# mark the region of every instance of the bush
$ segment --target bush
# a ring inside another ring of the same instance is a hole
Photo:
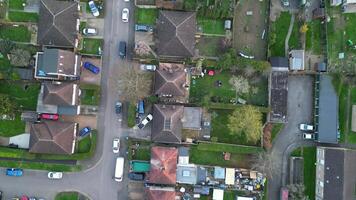
[[[28,66],[29,62],[31,58],[31,55],[29,51],[22,49],[16,48],[12,50],[11,49],[10,56],[10,64],[14,66],[20,66],[20,67],[24,66]]]

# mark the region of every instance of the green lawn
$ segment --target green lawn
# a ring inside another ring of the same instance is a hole
[[[131,103],[130,101],[128,108],[128,116],[127,123],[128,127],[132,128],[133,127],[136,125],[136,107],[135,103]]]
[[[22,10],[24,9],[23,3],[26,3],[26,0],[9,0],[9,9],[13,9]]]
[[[25,122],[23,121],[21,121],[20,113],[19,113],[17,114],[16,115],[15,120],[0,120],[0,136],[7,137],[9,137],[24,133],[25,131]]]
[[[304,147],[303,149],[304,167],[304,178],[305,192],[308,197],[309,195],[309,199],[311,200],[314,200],[315,198],[315,187],[316,169],[316,165],[315,167],[316,159],[316,147]]]
[[[225,35],[224,22],[224,20],[218,20],[210,19],[200,18],[197,20],[198,26],[200,26],[202,28],[202,32],[208,34],[214,34]]]
[[[204,56],[213,56],[215,57],[221,54],[221,50],[220,52],[219,47],[221,45],[221,41],[223,38],[224,37],[206,36],[202,36],[200,39],[198,44],[197,45],[197,49],[199,49],[199,55]]]
[[[100,101],[100,86],[94,85],[83,85],[83,83],[80,87],[82,92],[81,97],[81,104],[86,105],[95,105],[95,106],[99,105]]]
[[[8,2],[6,1],[2,1],[4,2],[0,4],[0,19],[4,19],[6,15],[8,4]]]
[[[310,22],[309,21],[308,26],[309,30],[307,31],[306,36],[306,50],[310,50],[315,54],[321,54],[321,33],[322,25],[320,21],[318,20],[314,20]]]
[[[350,102],[351,104],[349,110],[350,108],[350,115],[349,124],[350,130],[348,134],[347,135],[346,139],[349,143],[356,144],[356,132],[354,132],[351,130],[352,122],[352,105],[356,105],[356,86],[353,86],[351,89]]]
[[[78,142],[78,147],[77,152],[80,153],[86,153],[90,151],[91,143],[91,138],[92,137],[88,136],[82,139]]]
[[[55,171],[68,172],[79,171],[81,170],[81,166],[77,165],[73,165],[55,164],[39,162],[16,161],[8,161],[0,160],[0,167],[20,168],[25,169],[43,170],[48,171]]]
[[[58,193],[55,198],[55,200],[78,200],[78,192],[60,192],[62,193]]]
[[[23,83],[7,81],[1,81],[0,84],[0,93],[7,94],[13,99],[20,108],[27,110],[35,110],[36,108],[38,96],[40,89],[40,83]]]
[[[343,14],[345,18],[346,24],[345,30],[346,34],[346,38],[344,39],[349,40],[349,39],[352,40],[355,44],[356,42],[356,32],[355,28],[356,20],[356,15],[354,14],[349,13],[347,14]],[[356,51],[354,50],[350,50],[355,53]]]
[[[339,123],[340,133],[341,139],[340,137],[340,142],[344,142],[345,140],[345,135],[347,135],[346,130],[346,126],[348,125],[346,122],[347,107],[348,93],[348,88],[351,87],[347,84],[342,83],[341,86],[341,88],[339,92]]]
[[[298,20],[295,20],[292,31],[290,38],[288,44],[289,42],[289,48],[292,49],[297,49],[301,48],[301,45],[299,40],[300,36]]]
[[[3,39],[8,39],[13,41],[22,42],[30,42],[31,38],[31,34],[27,27],[22,25],[17,26],[5,25],[0,25],[0,38]],[[17,34],[14,34],[15,33]]]
[[[215,151],[226,152],[242,154],[255,154],[260,152],[264,150],[261,147],[247,146],[232,145],[228,144],[216,143],[208,143],[202,142],[197,145],[197,149],[201,151]]]
[[[273,125],[271,133],[271,138],[273,142],[273,139],[277,136],[284,126],[284,124],[280,123],[277,123],[273,124]]]
[[[88,22],[83,21],[81,21],[80,24],[79,30],[81,34],[83,30],[85,27],[86,29],[87,23]]]
[[[158,11],[159,10],[150,8],[148,9],[144,8],[140,8],[136,7],[135,10],[135,23],[139,24],[154,25],[155,25],[157,17],[158,17]]]
[[[9,19],[13,22],[38,22],[39,15],[37,13],[33,13],[17,11],[10,11],[8,14]]]
[[[285,39],[287,35],[290,22],[291,18],[291,14],[287,12],[282,12],[278,19],[274,22],[271,25],[271,26],[270,38],[275,38],[269,40],[270,44],[269,50],[271,56],[285,56],[285,51],[284,53],[285,48],[284,43],[285,45]]]
[[[99,46],[102,52],[103,48],[103,39],[85,38],[84,37],[82,44],[82,48],[81,53],[86,54],[96,55],[100,55],[99,48]]]
[[[139,140],[135,140],[130,138],[128,141],[128,159],[131,160],[144,160],[149,161],[151,157],[151,142],[149,141]],[[138,146],[135,144],[139,144]]]

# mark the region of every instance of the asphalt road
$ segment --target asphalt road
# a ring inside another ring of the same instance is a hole
[[[46,171],[24,170],[24,176],[16,178],[6,176],[4,170],[6,169],[1,169],[0,176],[0,189],[4,194],[3,198],[8,199],[25,194],[29,196],[41,197],[52,200],[59,191],[78,191],[86,195],[93,200],[116,199],[128,199],[128,186],[127,169],[123,182],[118,183],[113,180],[116,156],[126,156],[126,149],[125,138],[130,131],[122,126],[115,113],[114,105],[117,100],[119,95],[116,85],[116,80],[120,79],[120,66],[127,64],[128,60],[121,60],[118,55],[118,45],[119,41],[127,41],[129,47],[133,47],[134,28],[133,15],[133,1],[128,3],[121,0],[106,0],[105,10],[106,14],[105,21],[103,61],[101,87],[101,101],[98,119],[98,132],[97,149],[95,155],[92,159],[80,163],[87,169],[80,172],[74,173],[64,173],[63,179],[59,180],[48,180]],[[119,155],[112,153],[112,140],[116,137],[122,138],[122,143]],[[124,7],[128,7],[130,11],[129,23],[123,23],[121,20],[121,12]],[[128,165],[126,161],[126,170]]]

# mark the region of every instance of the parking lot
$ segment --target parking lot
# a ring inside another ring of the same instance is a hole
[[[82,57],[82,64],[86,63],[84,62],[89,62],[93,64],[99,68],[100,70],[99,74],[95,74],[86,69],[82,67],[81,66],[81,70],[80,83],[100,85],[101,77],[101,69],[102,63],[100,58],[86,57]]]

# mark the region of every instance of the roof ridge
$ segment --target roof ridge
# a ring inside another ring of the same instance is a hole
[[[190,49],[187,48],[182,40],[177,33],[178,33],[178,28],[183,24],[189,19],[193,16],[194,16],[194,12],[190,12],[190,14],[190,15],[183,20],[180,24],[178,24],[176,28],[177,28],[176,33],[176,37],[177,37],[179,41],[188,52],[190,52]],[[188,13],[189,13],[189,12],[185,12]]]
[[[60,29],[56,26],[55,21],[57,15],[63,14],[63,12],[69,9],[70,8],[71,8],[76,5],[75,1],[73,4],[67,7],[60,12],[56,14],[54,18],[53,23],[55,27],[64,37],[69,43],[72,43],[67,36],[67,34],[66,34]]]
[[[56,145],[57,143],[57,147],[58,145],[63,151],[67,153],[67,152],[63,146],[58,143],[54,142]],[[69,126],[68,126],[64,129],[61,130],[61,133],[65,131],[71,127],[73,126],[71,125]]]

